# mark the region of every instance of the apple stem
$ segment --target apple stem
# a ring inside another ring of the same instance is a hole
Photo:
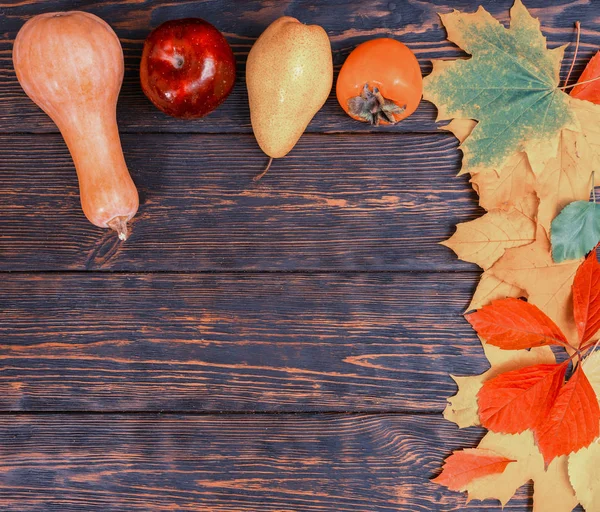
[[[258,182],[268,171],[269,170],[274,159],[275,158],[271,157],[270,158],[266,167],[262,172],[253,178],[253,181]]]

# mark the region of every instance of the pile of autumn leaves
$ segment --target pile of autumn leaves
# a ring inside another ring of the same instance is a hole
[[[437,104],[440,119],[453,119],[447,127],[460,139],[464,158],[461,174],[468,173],[486,215],[458,226],[455,234],[445,243],[463,260],[478,264],[484,271],[466,317],[479,335],[491,368],[481,376],[454,377],[460,390],[450,401],[443,416],[461,427],[480,425],[489,430],[477,448],[453,452],[435,481],[454,490],[467,491],[469,499],[498,498],[504,505],[521,485],[534,480],[534,511],[568,512],[580,502],[588,511],[600,511],[600,439],[600,351],[595,351],[600,334],[600,267],[594,247],[600,240],[600,209],[590,200],[594,169],[600,169],[600,105],[600,81],[578,86],[570,96],[559,87],[559,74],[565,47],[548,50],[538,23],[518,0],[511,10],[511,26],[507,29],[481,8],[474,14],[453,13],[441,16],[449,39],[469,53],[472,58],[453,61],[437,61],[425,84],[425,98]],[[579,82],[592,78],[600,61],[593,60]]]

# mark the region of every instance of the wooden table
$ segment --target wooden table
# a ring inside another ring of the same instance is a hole
[[[434,107],[425,101],[411,118],[392,128],[375,129],[347,118],[332,95],[291,154],[276,163],[260,184],[251,179],[267,162],[251,132],[244,80],[245,60],[253,41],[271,21],[284,14],[324,26],[331,38],[336,70],[358,42],[390,34],[416,51],[424,74],[431,72],[430,58],[455,58],[463,54],[446,41],[436,11],[475,10],[480,1],[284,1],[11,1],[0,3],[0,360],[0,510],[9,511],[397,512],[463,510],[465,498],[428,482],[450,450],[474,445],[483,432],[477,429],[459,430],[441,418],[446,399],[456,389],[449,375],[483,372],[487,364],[475,335],[461,316],[477,283],[478,272],[437,243],[453,232],[454,225],[481,215],[466,177],[456,178],[460,157],[455,138],[436,129]],[[12,69],[11,50],[15,34],[26,19],[37,13],[81,8],[99,15],[114,27],[123,45],[127,70],[118,111],[125,156],[143,200],[129,241],[120,244],[112,233],[91,226],[80,211],[76,176],[67,150],[53,123],[23,94]],[[149,31],[165,20],[193,16],[205,18],[224,31],[238,58],[238,83],[227,103],[204,120],[186,122],[164,117],[143,97],[137,75],[142,43]],[[526,4],[539,16],[551,47],[574,40],[573,21],[582,21],[582,44],[575,75],[600,44],[600,9],[596,0],[529,0]],[[528,511],[531,488],[523,487],[507,509]],[[511,0],[480,2],[505,22]],[[496,502],[470,504],[469,511],[500,510]]]

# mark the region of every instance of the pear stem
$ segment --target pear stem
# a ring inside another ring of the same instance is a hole
[[[270,158],[266,167],[262,172],[253,178],[253,181],[258,182],[268,171],[269,170],[274,159],[275,158],[271,157]]]

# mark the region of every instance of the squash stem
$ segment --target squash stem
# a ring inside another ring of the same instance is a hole
[[[112,229],[117,232],[119,239],[123,241],[127,240],[128,234],[127,217],[121,216],[117,216],[107,223],[108,227]]]

